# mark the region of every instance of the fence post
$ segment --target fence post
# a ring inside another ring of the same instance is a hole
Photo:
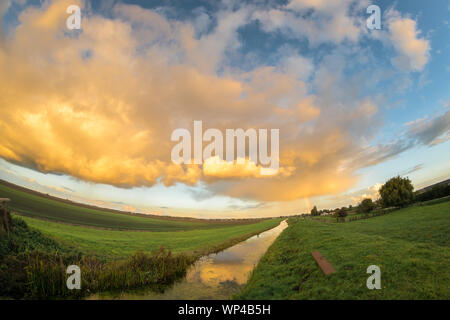
[[[6,198],[0,198],[0,209],[2,224],[2,226],[6,233],[9,234],[10,228],[10,217],[8,213],[7,207],[7,203],[10,202],[10,199]]]

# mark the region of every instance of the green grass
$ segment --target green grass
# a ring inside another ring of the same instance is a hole
[[[185,275],[188,266],[194,262],[196,257],[192,255],[180,254],[174,255],[170,252],[162,248],[148,253],[140,252],[134,253],[125,259],[116,259],[109,261],[88,255],[84,255],[80,252],[67,248],[47,237],[37,230],[29,227],[20,217],[13,217],[10,221],[8,232],[0,225],[0,299],[5,298],[26,299],[73,298],[78,299],[97,291],[123,290],[141,287],[146,287],[153,290],[162,290]],[[81,290],[69,290],[66,285],[67,274],[66,269],[68,265],[78,265],[83,272]]]
[[[274,227],[279,223],[281,219],[264,220],[253,224],[230,225],[221,228],[197,230],[162,232],[110,230],[69,225],[16,215],[12,214],[9,232],[0,225],[0,298],[31,299],[67,298],[78,299],[95,292],[117,290],[124,290],[143,287],[157,291],[163,290],[185,275],[188,266],[202,255],[221,250],[253,235]],[[69,291],[66,286],[66,267],[73,264],[83,269],[82,290]]]
[[[428,205],[411,207],[392,212],[386,215],[347,223],[333,224],[301,219],[289,219],[289,226],[271,246],[254,271],[246,287],[236,298],[247,299],[450,299],[450,201]],[[366,286],[366,281],[369,276],[365,271],[369,265],[378,265],[381,270],[381,290],[369,290]],[[327,277],[323,274],[310,254],[317,249],[335,268],[337,272]]]
[[[22,219],[18,218],[13,218],[11,221],[11,227],[12,231],[8,234],[0,227],[0,264],[4,255],[13,254],[18,254],[22,252],[35,250],[51,252],[57,251],[67,253],[68,250],[52,239],[45,237],[42,233],[35,229],[30,229]]]
[[[15,189],[0,183],[0,198],[10,198],[12,201],[7,205],[11,210],[19,213],[22,215],[75,225],[80,225],[104,228],[127,230],[142,230],[158,232],[163,231],[172,231],[222,228],[225,226],[249,223],[248,221],[220,222],[179,220],[136,216],[105,211],[75,205],[54,200]]]
[[[149,232],[127,231],[107,230],[68,225],[36,219],[28,217],[20,217],[31,227],[37,229],[47,236],[52,238],[68,247],[73,247],[86,254],[109,257],[125,257],[131,255],[133,252],[141,250],[147,252],[163,247],[175,253],[182,252],[187,252],[197,254],[213,252],[224,248],[248,237],[274,227],[280,223],[281,219],[264,220],[257,223],[227,226],[219,228],[200,230],[194,230],[170,232]]]

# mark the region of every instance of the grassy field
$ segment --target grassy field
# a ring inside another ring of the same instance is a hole
[[[70,224],[104,228],[127,230],[141,230],[158,232],[171,231],[180,231],[204,229],[221,228],[225,226],[244,224],[252,221],[239,220],[228,222],[197,220],[191,221],[187,219],[183,220],[148,217],[136,216],[125,214],[115,213],[71,204],[28,193],[20,190],[15,189],[0,183],[0,198],[10,198],[12,201],[7,205],[11,210],[26,216],[38,218]]]
[[[450,200],[421,206],[414,206],[392,212],[386,215],[365,220],[335,224],[293,218],[289,220],[289,226],[273,244],[258,265],[242,293],[235,298],[246,299],[450,299]],[[381,290],[369,290],[366,286],[368,275],[365,270],[371,265],[378,265],[381,270]],[[336,269],[336,273],[325,277],[310,254],[317,249]]]
[[[31,227],[37,229],[47,236],[69,247],[73,247],[86,254],[109,257],[125,257],[136,251],[141,250],[147,252],[158,249],[162,246],[174,252],[181,252],[199,254],[212,252],[226,247],[251,235],[256,234],[274,227],[280,223],[281,219],[264,220],[257,223],[229,226],[218,228],[202,230],[194,230],[171,232],[146,232],[107,230],[68,225],[26,217],[20,217]]]
[[[8,225],[8,231],[1,224],[0,231],[0,299],[59,299],[63,298],[74,299],[79,299],[98,291],[123,290],[145,287],[157,291],[162,290],[184,276],[188,267],[196,260],[196,256],[182,253],[175,255],[168,251],[161,248],[151,252],[136,252],[126,258],[109,260],[90,255],[86,255],[76,249],[66,247],[53,239],[47,237],[37,230],[28,226],[21,217],[11,217],[7,215]],[[67,277],[66,268],[70,265],[78,265],[83,272],[81,290],[68,290],[66,283]]]
[[[193,219],[146,217],[129,215],[90,207],[81,206],[20,190],[0,183],[0,197],[7,197],[13,200],[8,205],[12,218],[7,215],[11,230],[0,224],[0,297],[21,299],[80,298],[95,292],[114,290],[125,290],[144,287],[156,291],[162,290],[184,276],[188,267],[200,256],[221,250],[278,225],[282,219],[219,221],[210,221]],[[66,267],[73,264],[83,269],[82,290],[68,291],[66,284]]]

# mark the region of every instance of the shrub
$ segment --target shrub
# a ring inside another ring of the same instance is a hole
[[[174,255],[162,248],[158,251],[154,251],[150,253],[138,252],[126,260],[116,260],[108,262],[104,262],[95,257],[80,256],[69,254],[62,255],[57,252],[50,253],[37,250],[24,252],[4,257],[0,266],[0,296],[31,299],[46,299],[58,297],[73,298],[78,299],[95,292],[130,289],[141,287],[147,287],[154,290],[159,290],[169,285],[184,276],[189,265],[194,262],[195,257],[182,254]],[[69,290],[66,285],[67,276],[66,271],[67,266],[72,264],[80,267],[82,273],[81,282],[81,290]]]
[[[24,297],[24,292],[28,291],[27,279],[27,275],[26,271],[27,261],[25,257],[25,253],[21,253],[16,256],[12,255],[0,258],[0,284],[1,282],[0,291],[0,296],[12,298],[19,299]]]
[[[414,197],[413,188],[411,181],[407,178],[402,178],[399,176],[389,179],[380,189],[379,193],[381,197],[382,204],[384,207],[397,206],[405,206],[410,203],[411,203]]]
[[[341,218],[345,218],[348,214],[347,215],[347,210],[346,208],[342,208],[340,209],[336,212],[336,216]]]
[[[316,206],[315,205],[311,211],[311,216],[318,216],[319,214],[319,213]]]
[[[359,204],[358,208],[358,212],[361,213],[367,213],[372,211],[375,209],[375,205],[372,200],[373,199],[367,198],[366,198]]]
[[[334,217],[336,217],[336,220],[339,221],[345,221],[345,217],[348,215],[347,210],[344,206],[343,208],[336,210],[334,214]]]

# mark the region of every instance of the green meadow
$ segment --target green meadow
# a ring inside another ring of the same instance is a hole
[[[250,236],[274,227],[280,223],[281,219],[264,220],[253,224],[232,225],[219,228],[181,231],[146,232],[130,231],[107,230],[68,225],[26,217],[21,217],[30,227],[38,230],[45,235],[63,244],[67,247],[75,248],[84,253],[99,256],[119,258],[128,256],[137,251],[149,252],[162,247],[175,253],[180,252],[198,254],[214,252],[241,241]]]
[[[0,183],[0,198],[9,198],[13,201],[8,203],[9,214],[1,218],[0,234],[0,297],[21,299],[82,298],[95,292],[114,290],[125,290],[143,287],[158,291],[169,286],[184,276],[188,267],[197,260],[200,256],[219,251],[276,226],[280,223],[281,218],[274,219],[213,221],[193,219],[146,217],[82,206],[23,191]],[[68,291],[66,284],[66,267],[73,264],[79,266],[83,271],[82,290]],[[9,228],[5,227],[4,221],[8,221]]]
[[[326,223],[310,219],[294,218],[288,219],[289,227],[280,235],[261,260],[241,294],[235,297],[242,299],[450,299],[450,202],[447,198],[445,202],[435,201],[425,205],[418,205],[394,211],[385,215],[368,219],[342,223]],[[370,275],[366,273],[369,265],[377,265],[381,271],[381,290],[369,290],[365,284]],[[328,276],[324,275],[310,253],[317,250],[332,264],[336,272]]]
[[[38,230],[45,236],[62,244],[67,248],[86,254],[109,259],[125,258],[137,251],[149,252],[163,247],[175,253],[204,254],[217,251],[258,233],[274,227],[280,223],[281,219],[212,221],[195,219],[145,217],[80,206],[29,193],[0,183],[0,198],[11,198],[8,207],[16,219],[23,219],[31,229]]]
[[[81,298],[94,292],[129,289],[146,287],[161,290],[184,276],[188,267],[200,256],[221,250],[278,225],[282,219],[215,221],[134,216],[90,207],[85,207],[29,193],[0,184],[0,196],[13,199],[8,205],[12,213],[11,233],[0,232],[0,281],[5,284],[0,291],[0,296],[20,298]],[[289,226],[274,242],[257,265],[243,291],[232,298],[248,299],[450,299],[450,198],[446,197],[361,220],[347,219],[345,223],[330,223],[329,219],[318,219],[294,217],[288,219]],[[80,265],[84,269],[83,290],[76,295],[65,288],[65,267],[70,264]],[[381,290],[369,290],[366,285],[369,265],[377,265],[381,270]],[[336,272],[328,276],[324,275],[310,254],[317,250],[334,266]]]

